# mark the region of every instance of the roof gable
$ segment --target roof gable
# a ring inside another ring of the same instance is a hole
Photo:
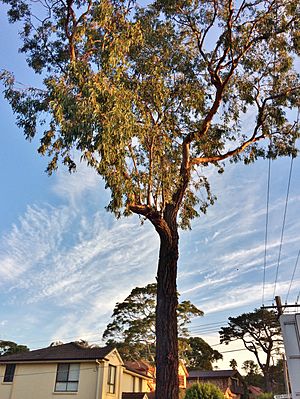
[[[103,348],[92,347],[92,348],[83,346],[76,342],[70,342],[70,343],[44,348],[27,352],[22,352],[10,355],[0,357],[0,363],[15,362],[27,362],[46,361],[87,360],[104,359],[114,348],[108,346]]]

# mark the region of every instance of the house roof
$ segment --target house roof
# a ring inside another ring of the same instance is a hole
[[[151,379],[151,377],[147,375],[147,373],[143,371],[135,369],[136,368],[130,368],[132,367],[125,366],[125,370],[130,373],[132,373],[145,377],[149,379]]]
[[[248,388],[249,392],[256,396],[257,396],[261,395],[264,391],[259,387],[251,385],[249,385]]]
[[[154,399],[155,395],[155,392],[134,392],[123,392],[122,395],[122,399]]]
[[[54,346],[50,346],[46,348],[31,351],[27,352],[20,352],[15,354],[0,356],[0,363],[15,362],[24,362],[47,361],[53,361],[60,360],[58,361],[71,360],[87,360],[104,359],[114,348],[109,346],[101,348],[93,347],[87,347],[83,345],[79,342],[70,342],[70,343]]]
[[[231,370],[217,370],[205,371],[197,369],[191,370],[193,369],[188,369],[189,376],[186,378],[191,379],[211,379],[220,378],[238,377],[242,380],[242,377],[238,371],[230,369]]]
[[[143,360],[140,360],[136,361],[125,361],[124,364],[126,369],[143,375],[155,374],[155,368],[152,366],[147,362]]]

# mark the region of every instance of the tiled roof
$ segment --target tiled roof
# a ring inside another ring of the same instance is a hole
[[[227,378],[237,376],[241,378],[241,376],[237,370],[231,370],[233,369],[227,370],[218,370],[206,371],[195,369],[196,370],[188,369],[188,373],[189,373],[188,379],[195,379],[200,378],[198,379],[221,378]]]
[[[102,359],[106,357],[113,349],[112,347],[96,348],[98,347],[86,347],[77,342],[70,342],[70,343],[47,347],[47,348],[40,349],[27,352],[22,352],[5,356],[0,356],[0,363],[13,362],[24,362],[47,361],[53,361],[57,360],[61,361],[68,360],[87,360]]]
[[[146,362],[142,360],[138,361],[125,361],[124,364],[126,369],[133,372],[146,376],[151,376],[149,375],[155,374],[154,369],[151,365]]]
[[[249,392],[255,395],[256,396],[258,396],[262,394],[263,392],[263,390],[259,387],[251,385],[249,385],[248,388]]]
[[[140,370],[130,367],[129,368],[126,364],[125,366],[125,369],[130,372],[140,375],[144,377],[148,377],[146,378],[151,379],[151,377],[147,375],[148,374],[144,371]]]

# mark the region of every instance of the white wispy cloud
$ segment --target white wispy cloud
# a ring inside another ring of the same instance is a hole
[[[6,280],[14,280],[37,264],[43,261],[47,256],[53,252],[62,239],[62,235],[66,228],[68,219],[68,209],[57,209],[50,206],[44,206],[42,209],[35,206],[28,206],[25,215],[19,218],[19,223],[14,225],[9,233],[3,236],[0,242],[0,274],[1,278],[0,283],[4,284]]]
[[[26,212],[6,235],[0,241],[0,284],[5,282],[10,294],[6,301],[13,306],[20,305],[40,309],[46,306],[55,313],[60,309],[60,317],[49,321],[48,327],[52,326],[52,336],[64,336],[77,333],[80,337],[87,331],[94,330],[97,325],[103,327],[116,302],[124,299],[136,285],[142,286],[154,280],[158,251],[158,237],[150,223],[141,226],[136,216],[116,221],[103,210],[98,210],[103,203],[103,187],[99,189],[97,180],[90,176],[92,172],[86,169],[78,176],[71,176],[73,182],[68,185],[69,175],[61,175],[55,187],[56,191],[63,195],[64,203],[56,207],[42,204],[28,207]],[[27,321],[32,328],[36,328],[39,317],[35,317]],[[43,314],[38,316],[43,320]],[[83,185],[88,181],[87,186]]]
[[[53,188],[57,205],[38,204],[29,206],[26,212],[4,237],[0,237],[0,286],[4,283],[9,294],[5,301],[11,307],[20,307],[19,324],[26,323],[26,329],[15,329],[20,335],[42,328],[45,336],[55,339],[67,337],[84,338],[93,332],[100,339],[101,332],[107,323],[115,303],[123,300],[135,286],[142,286],[155,280],[159,241],[158,236],[150,224],[140,225],[137,217],[133,217],[116,221],[102,209],[109,199],[109,193],[104,191],[102,182],[94,172],[86,168],[79,168],[78,173],[70,176],[66,173],[59,174]],[[259,305],[261,296],[264,244],[264,223],[265,207],[261,200],[262,182],[260,177],[246,179],[247,183],[237,180],[231,185],[232,171],[226,175],[214,178],[212,186],[219,196],[219,201],[209,209],[208,214],[193,223],[193,231],[181,233],[179,269],[179,288],[185,299],[190,299],[210,317],[224,311],[229,314],[235,309],[243,309]],[[291,267],[285,264],[294,254],[289,250],[297,245],[299,222],[294,218],[293,223],[287,222],[283,252],[284,267],[279,272],[278,292],[284,293],[288,288]],[[282,197],[270,207],[271,222],[276,224],[269,232],[267,270],[274,273],[276,262],[275,250],[278,249],[280,226],[278,215],[283,203]],[[289,216],[295,215],[296,195],[290,195]],[[265,290],[266,297],[271,296],[273,284],[268,276]],[[299,280],[296,276],[292,291],[294,293]],[[14,320],[10,320],[5,316],[13,327]]]

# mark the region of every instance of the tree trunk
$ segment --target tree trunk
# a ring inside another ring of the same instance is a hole
[[[268,393],[272,392],[272,384],[271,379],[270,372],[269,368],[263,370],[264,378],[265,389]]]
[[[174,219],[173,222],[166,221],[169,228],[167,232],[157,229],[160,236],[160,247],[157,278],[157,297],[156,320],[156,399],[178,399],[179,392],[178,383],[178,343],[177,320],[177,307],[178,303],[176,282],[177,276],[178,246],[179,240],[176,222]]]

